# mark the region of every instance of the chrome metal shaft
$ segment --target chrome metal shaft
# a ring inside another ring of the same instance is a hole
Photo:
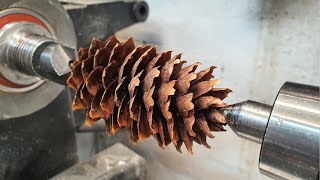
[[[239,103],[220,109],[221,112],[225,115],[228,120],[228,125],[238,136],[260,144],[262,143],[263,139],[266,129],[268,121],[272,108],[272,106],[249,100]]]
[[[37,77],[51,80],[60,84],[66,85],[66,79],[69,75],[68,74],[70,71],[69,63],[71,60],[75,60],[75,50],[71,48],[63,46],[58,43],[52,39],[43,36],[35,35],[29,35],[25,36],[17,34],[17,39],[11,40],[8,44],[8,59],[11,63],[11,68],[16,68],[20,72],[24,73],[24,74]]]
[[[252,101],[246,101],[219,109],[228,118],[228,124],[238,136],[261,144],[261,148],[259,160],[259,168],[261,173],[276,179],[316,179],[319,173],[319,157],[320,135],[320,96],[319,87],[315,86],[286,82],[281,88],[273,106],[268,105]]]
[[[36,24],[28,22],[21,22],[17,23],[10,23],[0,30],[0,54],[2,58],[0,61],[0,72],[4,78],[18,86],[23,85],[28,85],[36,83],[40,84],[43,79],[47,79],[60,84],[66,85],[68,74],[71,70],[69,66],[69,62],[76,59],[75,50],[72,48],[60,44],[55,40],[55,36],[51,34],[48,30]]]
[[[34,68],[36,75],[53,81],[60,84],[65,85],[66,85],[67,78],[71,75],[69,74],[71,70],[69,66],[70,62],[71,61],[76,59],[75,55],[75,51],[74,49],[69,47],[63,46],[55,42],[50,42],[52,43],[45,43],[44,47],[41,48],[42,52],[33,59],[32,65]]]

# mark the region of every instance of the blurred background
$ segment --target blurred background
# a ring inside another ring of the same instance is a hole
[[[150,9],[148,18],[146,22],[137,24],[116,33],[117,37],[124,40],[133,37],[139,43],[153,44],[159,47],[159,51],[171,50],[175,53],[183,53],[182,57],[190,63],[198,61],[202,62],[200,69],[213,65],[219,67],[213,71],[216,78],[221,79],[220,87],[230,87],[233,91],[226,100],[229,103],[235,103],[249,99],[266,103],[271,105],[276,97],[278,91],[285,81],[290,81],[318,85],[320,81],[320,26],[319,22],[320,18],[320,2],[316,0],[312,1],[291,1],[265,0],[253,1],[249,0],[239,1],[235,0],[217,1],[208,0],[196,1],[168,0],[147,0]],[[186,180],[197,179],[271,179],[259,173],[258,166],[260,148],[258,144],[244,140],[236,136],[231,129],[227,128],[227,132],[215,133],[216,138],[207,140],[213,149],[207,149],[202,146],[194,145],[194,155],[189,155],[185,149],[183,154],[178,154],[171,144],[168,149],[162,150],[152,138],[133,146],[128,139],[128,133],[121,133],[112,138],[101,134],[91,137],[97,139],[93,142],[90,136],[86,141],[83,137],[79,137],[79,149],[88,149],[81,154],[83,159],[90,157],[93,152],[101,150],[119,140],[145,158],[148,164],[148,179],[158,180],[165,179],[182,179]]]
[[[212,66],[217,66],[213,74],[222,81],[218,86],[234,90],[225,101],[231,105],[248,99],[272,105],[281,86],[287,81],[320,86],[320,0],[301,1],[297,0],[203,0],[199,1],[185,0],[145,0],[146,4],[142,1],[82,0],[0,0],[0,41],[3,35],[1,26],[6,24],[3,19],[12,7],[18,8],[10,12],[14,15],[26,13],[26,9],[36,13],[31,15],[48,24],[48,37],[40,36],[45,39],[56,34],[58,38],[54,45],[61,48],[59,53],[67,53],[66,49],[76,49],[89,46],[92,36],[102,40],[114,34],[123,42],[133,36],[136,45],[151,44],[158,47],[157,52],[172,50],[174,54],[183,53],[182,58],[190,64],[198,61],[202,62],[200,70]],[[157,142],[152,138],[134,145],[130,142],[128,130],[123,130],[111,137],[107,136],[104,129],[99,132],[82,132],[95,130],[83,125],[85,118],[85,111],[72,112],[71,108],[73,93],[70,89],[47,80],[40,86],[24,92],[0,92],[0,179],[47,179],[54,176],[58,179],[120,179],[145,179],[152,180],[173,179],[180,180],[235,179],[266,180],[270,178],[260,173],[258,165],[260,149],[260,145],[240,138],[228,127],[226,132],[214,133],[215,139],[208,139],[208,144],[213,148],[209,149],[197,144],[193,146],[194,155],[189,155],[183,145],[183,153],[178,153],[172,144],[164,150],[158,147]],[[0,42],[0,50],[3,49],[5,43]],[[69,56],[63,56],[69,63]],[[4,61],[0,59],[0,68]],[[127,148],[118,144],[123,143]]]

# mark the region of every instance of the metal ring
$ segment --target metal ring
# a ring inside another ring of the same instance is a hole
[[[20,0],[11,0],[0,3],[0,11],[4,11],[9,8],[26,9],[36,13],[49,24],[52,28],[55,34],[58,43],[76,49],[77,44],[75,31],[71,20],[68,14],[61,4],[56,0],[26,0],[28,1]],[[50,81],[46,81],[41,85],[36,88],[23,93],[12,93],[0,92],[0,120],[9,120],[13,118],[24,116],[31,114],[46,106],[51,102],[62,92],[65,87]]]
[[[49,23],[41,16],[35,12],[29,10],[24,8],[10,8],[0,12],[0,19],[3,23],[2,25],[0,21],[0,38],[4,36],[3,34],[7,33],[12,29],[2,30],[7,26],[13,24],[29,22],[33,24],[34,22],[34,26],[39,26],[38,29],[41,27],[50,34],[50,38],[56,39],[55,33]],[[0,67],[2,74],[0,72],[0,90],[6,92],[10,92],[17,93],[26,92],[34,89],[38,87],[46,81],[39,78],[28,76],[18,72],[10,70],[7,66],[8,66],[7,61],[2,59]],[[26,80],[29,79],[31,84],[19,83],[15,81],[15,77],[11,78],[10,76],[18,76]],[[4,40],[0,41],[4,43]]]

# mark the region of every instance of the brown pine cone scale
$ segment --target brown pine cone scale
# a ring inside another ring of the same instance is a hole
[[[154,46],[135,46],[132,38],[122,43],[113,36],[104,41],[93,39],[89,48],[80,48],[77,61],[72,64],[72,72],[67,82],[69,87],[76,91],[72,106],[73,110],[86,109],[87,113],[86,123],[90,126],[96,121],[103,118],[106,124],[107,134],[112,135],[122,128],[128,128],[130,132],[130,138],[133,143],[137,143],[138,139],[142,141],[152,136],[157,140],[159,147],[164,148],[172,142],[180,153],[183,142],[191,155],[192,153],[193,141],[206,147],[210,148],[206,141],[206,137],[213,138],[212,131],[225,131],[226,119],[216,109],[227,105],[223,101],[232,90],[225,88],[213,88],[220,80],[213,80],[212,72],[216,67],[212,66],[196,73],[196,70],[200,64],[199,62],[184,67],[185,61],[181,59],[181,54],[172,57],[170,51],[157,54]]]

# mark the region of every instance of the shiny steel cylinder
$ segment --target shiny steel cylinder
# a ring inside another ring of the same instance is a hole
[[[233,130],[238,136],[260,144],[261,144],[263,139],[266,128],[268,121],[272,108],[272,106],[248,100],[248,101],[243,102],[233,105],[227,107],[222,110],[228,120],[229,127],[233,129]]]
[[[40,77],[45,78],[60,84],[65,85],[66,85],[67,78],[71,75],[69,74],[71,70],[69,65],[71,61],[76,60],[75,51],[73,48],[63,46],[55,42],[48,42],[43,45],[43,46],[38,48],[39,52],[32,62],[32,66],[34,69],[35,74]]]
[[[66,81],[69,75],[68,74],[71,70],[69,66],[69,62],[76,59],[75,50],[72,48],[64,46],[56,42],[45,29],[38,25],[30,23],[14,23],[8,25],[7,31],[11,32],[6,35],[11,39],[3,43],[4,49],[0,54],[1,55],[6,58],[6,69],[7,73],[2,73],[9,78],[13,71],[25,78],[21,80],[23,82],[27,78],[36,81],[40,78],[43,79],[48,79],[60,84],[66,85]],[[20,83],[19,79],[14,76],[11,81]],[[32,30],[26,31],[26,27],[32,27]],[[21,31],[17,31],[18,27],[23,29]],[[14,29],[13,31],[9,30]]]
[[[54,40],[43,36],[35,35],[30,35],[22,33],[20,34],[14,34],[12,40],[8,42],[8,47],[7,51],[8,55],[8,61],[12,63],[12,67],[10,68],[15,68],[19,71],[27,75],[38,76],[33,65],[33,61],[38,58],[39,55],[45,44],[49,43],[54,41]]]
[[[286,82],[281,88],[275,101],[267,127],[261,148],[259,168],[261,173],[277,179],[316,179],[319,172],[319,156],[320,124],[320,110],[319,87],[301,84]]]
[[[239,103],[220,109],[221,112],[227,117],[229,126],[238,136],[254,142],[261,143],[261,148],[259,162],[259,168],[261,173],[266,175],[275,179],[316,179],[319,175],[320,117],[320,100],[319,87],[308,85],[286,82],[280,90],[273,106],[274,107],[253,101],[247,101]]]
[[[53,101],[65,88],[65,87],[48,80],[40,72],[51,72],[55,73],[56,67],[60,67],[61,64],[50,64],[51,62],[56,63],[56,61],[51,61],[50,57],[59,57],[52,60],[60,59],[65,60],[64,54],[54,54],[62,49],[58,46],[47,46],[40,55],[43,55],[43,58],[36,59],[39,63],[37,67],[36,61],[33,61],[33,67],[29,67],[30,63],[25,64],[18,60],[26,59],[25,57],[12,61],[9,58],[8,50],[9,46],[14,47],[29,47],[31,36],[41,36],[41,40],[47,38],[61,45],[65,46],[76,49],[76,35],[73,24],[68,14],[59,1],[55,0],[5,0],[0,3],[0,94],[0,121],[4,121],[28,115],[41,109]],[[57,83],[57,79],[65,82],[65,75],[61,76],[57,74],[54,79]],[[37,49],[35,55],[38,56],[40,51],[43,46],[40,45],[41,49],[35,48],[30,48],[28,52],[32,52],[32,50]],[[30,75],[30,69],[35,71],[41,76]],[[26,52],[25,48],[13,50],[17,52]],[[23,65],[29,65],[28,70],[20,67]],[[30,55],[31,53],[17,53],[19,54]],[[62,67],[58,69],[63,71]],[[63,65],[65,61],[61,61]]]

